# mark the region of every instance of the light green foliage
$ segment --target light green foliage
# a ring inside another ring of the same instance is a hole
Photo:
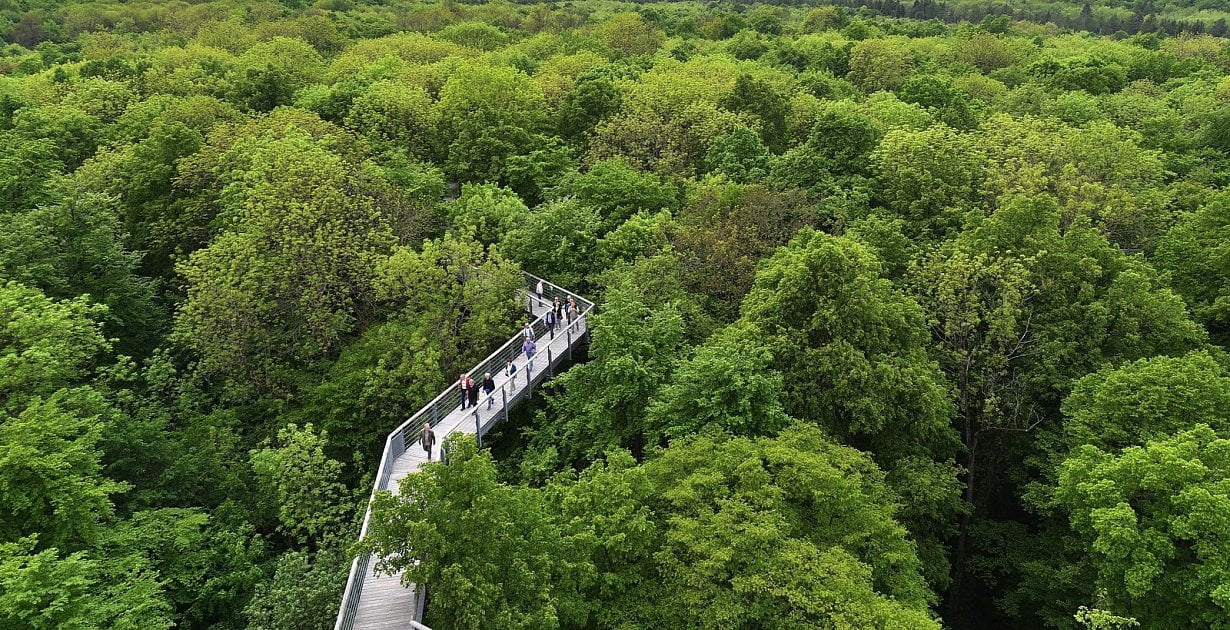
[[[1198,352],[1181,357],[1157,357],[1139,360],[1113,369],[1109,368],[1090,374],[1077,381],[1072,392],[1064,401],[1064,442],[1070,449],[1086,444],[1108,451],[1141,444],[1166,437],[1196,422],[1207,424],[1220,434],[1230,435],[1230,378],[1222,366],[1206,353]]]
[[[323,447],[328,441],[327,433],[317,434],[310,422],[301,428],[293,423],[278,431],[277,442],[250,453],[251,467],[276,507],[280,530],[303,545],[327,543],[341,532],[346,520],[348,498],[346,489],[338,480],[342,465],[324,455]]]
[[[1194,315],[1208,326],[1212,333],[1223,339],[1230,330],[1230,196],[1221,195],[1197,211],[1185,217],[1160,240],[1155,260],[1159,267],[1171,274],[1174,289],[1187,301]]]
[[[1094,583],[1086,586],[1103,594],[1109,609],[1127,611],[1145,627],[1197,624],[1221,628],[1227,617],[1227,604],[1223,595],[1230,580],[1226,570],[1228,550],[1223,539],[1230,502],[1227,486],[1230,475],[1230,441],[1219,437],[1207,426],[1199,425],[1193,429],[1110,454],[1088,445],[1078,448],[1061,464],[1051,505],[1066,516],[1075,535],[1080,537],[1090,552],[1087,562],[1093,567]]]
[[[424,474],[410,475],[403,480],[398,498],[383,493],[373,506],[375,517],[363,546],[382,555],[381,569],[405,570],[405,581],[430,584],[438,595],[426,622],[439,626],[459,628],[480,628],[492,624],[504,628],[550,627],[584,620],[566,616],[582,603],[569,601],[568,592],[586,572],[582,547],[575,540],[561,536],[558,525],[549,517],[544,495],[532,489],[496,484],[494,465],[488,453],[478,453],[471,437],[458,435],[444,442],[450,454],[450,465],[429,464]]]
[[[29,141],[47,140],[51,142],[57,159],[68,170],[75,169],[93,154],[99,143],[101,134],[101,122],[95,117],[79,109],[64,105],[45,105],[20,109],[13,115],[12,128],[17,137]]]
[[[734,435],[751,437],[775,434],[789,422],[782,407],[782,380],[780,374],[768,368],[772,360],[771,354],[758,344],[756,331],[739,326],[730,326],[696,349],[696,355],[683,362],[673,371],[670,382],[659,390],[648,410],[646,429],[651,444],[696,433],[709,428],[718,428]]]
[[[558,195],[572,196],[585,205],[595,208],[601,215],[603,232],[616,228],[639,210],[654,211],[673,208],[677,202],[677,192],[671,187],[662,183],[656,175],[639,172],[621,160],[603,160],[593,164],[585,172],[573,174],[563,180],[554,192]]]
[[[486,245],[496,244],[507,234],[525,223],[530,213],[524,202],[512,191],[493,184],[464,184],[461,190],[461,194],[455,202],[444,205],[451,224],[463,229],[471,229],[477,240]]]
[[[882,484],[881,474],[867,456],[827,441],[816,428],[796,428],[775,439],[730,439],[701,436],[673,446],[645,465],[648,477],[658,492],[654,498],[655,511],[666,514],[663,549],[656,554],[667,596],[659,599],[685,627],[715,627],[740,621],[763,627],[934,627],[925,607],[933,598],[918,572],[919,566],[903,528],[893,520],[893,499]]]
[[[95,319],[105,314],[105,308],[90,304],[84,299],[59,302],[49,299],[41,292],[12,281],[0,286],[0,394],[0,407],[7,411],[17,410],[33,397],[50,395],[60,389],[73,386],[89,379],[100,355],[110,349],[110,344],[102,335]]]
[[[336,556],[319,555],[311,559],[306,552],[287,552],[278,559],[272,581],[258,586],[252,599],[244,609],[250,630],[327,630],[334,625],[336,608],[340,605],[341,593],[345,586],[348,566]]]
[[[480,244],[470,239],[447,234],[443,238],[424,242],[420,252],[404,247],[398,249],[379,267],[379,297],[399,307],[401,317],[418,322],[431,336],[441,355],[440,365],[446,375],[467,368],[484,357],[490,347],[507,339],[508,330],[521,317],[522,309],[515,292],[524,285],[523,278],[515,266],[499,256],[484,253]]]
[[[188,286],[188,298],[176,318],[176,337],[201,355],[201,368],[253,383],[266,391],[278,391],[277,366],[285,360],[306,360],[327,355],[354,326],[358,310],[371,301],[377,264],[393,242],[387,222],[367,198],[346,194],[354,179],[343,161],[316,143],[305,133],[291,133],[285,138],[265,143],[244,142],[231,149],[244,167],[233,172],[224,194],[224,213],[230,228],[177,267]]]
[[[447,168],[450,174],[465,181],[502,181],[506,159],[510,156],[528,153],[539,141],[536,134],[545,125],[546,107],[542,91],[522,73],[514,68],[495,66],[475,62],[459,66],[442,86],[436,107],[441,137],[446,139]]]
[[[630,262],[641,256],[652,256],[662,251],[669,244],[668,237],[673,224],[670,212],[664,210],[653,214],[645,211],[638,212],[617,228],[609,232],[598,242],[595,253],[596,267],[602,269],[607,269],[619,262]]]
[[[923,312],[915,302],[894,290],[890,282],[880,277],[880,263],[868,248],[851,239],[833,237],[806,229],[759,267],[753,288],[743,300],[743,319],[759,328],[765,346],[773,353],[773,367],[784,374],[786,411],[792,416],[820,424],[837,437],[868,447],[883,463],[911,454],[951,454],[954,440],[948,425],[953,410],[938,368],[925,353],[926,330]]]
[[[898,88],[913,71],[914,63],[913,56],[894,42],[877,39],[870,39],[856,43],[850,52],[848,79],[865,92],[870,93],[882,90],[892,90]]]
[[[942,125],[922,131],[891,130],[887,133],[879,146],[870,156],[878,179],[878,194],[887,207],[905,218],[911,225],[922,227],[933,234],[942,235],[950,232],[960,225],[963,212],[975,204],[985,166],[984,157],[970,137]]]
[[[407,153],[420,157],[428,157],[434,154],[433,140],[431,136],[435,121],[432,99],[421,87],[396,83],[391,81],[380,81],[369,86],[365,92],[355,98],[345,119],[346,126],[368,136],[377,146],[398,147],[405,149]]]
[[[595,210],[573,199],[564,199],[547,203],[534,209],[520,226],[506,233],[497,250],[504,256],[520,264],[522,268],[541,277],[547,277],[564,286],[581,287],[591,267],[593,254],[597,241],[600,218]]]
[[[7,627],[41,630],[112,628],[126,630],[172,628],[173,624],[169,616],[169,604],[158,596],[157,578],[146,571],[110,571],[106,564],[82,553],[60,556],[54,548],[34,553],[34,538],[24,538],[13,542],[0,542],[0,623]]]

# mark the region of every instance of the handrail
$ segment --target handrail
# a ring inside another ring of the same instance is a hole
[[[432,417],[439,418],[440,407],[451,410],[454,403],[444,401],[454,395],[460,398],[458,383],[454,380],[449,386],[387,435],[377,474],[361,526],[359,540],[366,537],[371,517],[371,506],[378,491],[385,490],[390,479],[393,460],[407,450],[406,437],[421,430],[422,424]],[[370,554],[362,554],[353,559],[334,630],[343,630],[350,627],[357,612],[363,580],[371,560]],[[535,299],[541,304],[552,305],[551,300],[538,297],[536,288],[540,282],[544,286],[544,296],[573,298],[581,309],[578,322],[589,315],[595,307],[594,303],[574,293],[527,272],[522,272],[525,282],[524,294],[528,302]],[[522,336],[520,331],[466,373],[472,375],[492,371],[490,367],[519,353]],[[546,330],[545,313],[530,322],[536,338]],[[431,630],[419,622],[411,620],[411,627],[420,630]],[[527,390],[533,386],[532,373],[527,369]],[[482,426],[475,428],[481,440]],[[510,378],[505,373],[504,387]],[[548,356],[547,365],[552,365]],[[533,313],[531,305],[528,310]],[[496,373],[503,372],[497,368]]]

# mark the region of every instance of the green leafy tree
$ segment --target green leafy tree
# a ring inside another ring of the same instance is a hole
[[[738,127],[731,133],[715,140],[706,153],[705,162],[711,172],[723,174],[736,182],[743,183],[760,180],[765,176],[770,156],[769,150],[755,133],[745,127]]]
[[[0,276],[41,290],[51,298],[70,298],[87,294],[91,300],[108,306],[106,314],[110,331],[119,332],[126,342],[138,335],[154,339],[160,323],[151,282],[137,274],[140,257],[123,246],[118,215],[111,200],[101,194],[87,193],[72,197],[59,204],[38,208],[27,212],[0,215]],[[133,347],[131,341],[123,347]]]
[[[292,628],[311,630],[327,630],[333,626],[342,591],[345,587],[348,566],[336,555],[323,554],[312,557],[302,551],[292,551],[279,556],[272,580],[259,586],[243,611],[248,620],[248,627],[254,630],[286,630]]]
[[[664,444],[667,440],[700,432],[709,427],[719,428],[734,435],[750,437],[775,434],[789,423],[781,402],[782,394],[782,376],[769,368],[772,358],[771,354],[758,344],[755,332],[736,325],[724,329],[696,350],[696,354],[682,363],[672,372],[670,382],[659,390],[648,410],[646,424],[650,442]]]
[[[251,466],[275,504],[281,531],[302,545],[318,545],[330,543],[342,534],[350,508],[346,488],[338,480],[342,465],[324,455],[324,446],[328,441],[327,433],[317,433],[311,423],[301,427],[291,424],[279,430],[275,443],[250,453]]]
[[[878,182],[878,194],[885,206],[907,219],[908,224],[927,233],[945,235],[960,226],[964,213],[977,202],[980,184],[985,166],[985,159],[972,139],[942,125],[921,131],[898,129],[889,131],[871,157]]]
[[[742,74],[737,78],[731,91],[719,100],[719,106],[734,112],[750,114],[758,125],[764,144],[774,151],[779,152],[785,147],[786,117],[788,110],[787,99],[766,82],[746,74]]]
[[[208,373],[220,373],[270,393],[285,394],[277,370],[288,361],[317,359],[332,353],[373,300],[376,266],[394,241],[387,222],[368,198],[347,194],[354,180],[343,161],[314,142],[306,133],[291,133],[285,138],[265,143],[241,143],[233,149],[247,166],[228,174],[233,183],[226,189],[224,214],[231,227],[176,267],[187,284],[187,298],[176,317],[174,338],[201,356],[200,368]]]
[[[882,474],[865,454],[829,442],[816,427],[790,429],[778,438],[734,439],[704,435],[672,445],[644,466],[656,490],[651,506],[665,517],[663,548],[655,555],[663,581],[664,597],[658,598],[681,627],[717,627],[735,622],[773,628],[863,626],[936,627],[926,608],[934,598],[919,573],[919,563],[903,527],[893,520],[893,496],[884,486]]]
[[[571,588],[587,568],[581,546],[563,536],[548,512],[544,496],[535,489],[498,485],[490,454],[478,452],[472,438],[460,434],[445,440],[450,459],[449,464],[428,464],[424,473],[404,477],[398,496],[380,493],[373,504],[373,519],[362,547],[383,556],[376,569],[384,571],[404,571],[403,578],[407,583],[430,584],[435,595],[427,623],[456,628],[480,628],[492,624],[506,628],[531,628],[570,625],[569,613],[582,604],[568,601]]]
[[[108,571],[106,563],[91,558],[82,552],[60,557],[54,548],[35,552],[35,539],[31,537],[9,542],[0,542],[0,622],[7,627],[31,628],[36,630],[110,628],[133,630],[141,628],[164,629],[173,627],[168,603],[160,597],[157,576],[147,570],[130,567],[128,573]]]
[[[911,454],[928,454],[943,459],[952,454],[956,442],[948,425],[953,412],[940,371],[926,354],[926,330],[923,312],[914,301],[899,293],[880,274],[880,263],[868,248],[855,241],[805,229],[759,267],[752,289],[743,302],[743,319],[756,326],[773,358],[772,366],[784,375],[786,411],[794,417],[817,423],[840,439],[871,451],[883,463]]]
[[[467,229],[472,229],[476,238],[485,245],[491,245],[499,242],[505,235],[521,226],[528,219],[530,212],[525,203],[511,190],[492,184],[464,184],[461,189],[461,194],[455,202],[445,205],[445,210],[452,225]]]
[[[398,317],[417,323],[424,336],[431,340],[440,357],[440,368],[449,380],[457,372],[470,367],[507,339],[508,332],[525,313],[517,297],[517,290],[524,287],[523,276],[515,266],[497,254],[487,255],[480,244],[471,239],[447,234],[442,238],[424,242],[420,251],[405,247],[398,248],[379,268],[378,296],[398,310]]]
[[[1101,594],[1108,609],[1126,612],[1146,627],[1197,624],[1216,627],[1226,619],[1226,605],[1221,596],[1227,582],[1222,516],[1230,509],[1230,497],[1226,492],[1230,443],[1204,424],[1196,428],[1114,453],[1087,444],[1075,450],[1058,468],[1058,480],[1048,505],[1066,517],[1073,532],[1088,551],[1087,559],[1090,595]]]
[[[1063,428],[1063,443],[1071,450],[1089,444],[1107,452],[1162,439],[1190,426],[1195,421],[1207,424],[1220,434],[1230,434],[1230,374],[1206,352],[1194,352],[1181,357],[1156,357],[1142,359],[1113,368],[1105,368],[1079,379],[1061,407],[1066,418]]]
[[[101,394],[87,385],[94,376],[95,363],[110,346],[101,334],[96,319],[104,310],[81,299],[65,302],[52,301],[38,291],[10,282],[0,287],[0,385],[0,496],[7,508],[0,518],[0,540],[9,541],[36,534],[44,546],[81,546],[95,540],[101,522],[113,514],[111,496],[128,488],[102,475],[102,454],[99,444],[106,421],[115,413]]]
[[[610,77],[594,71],[579,75],[570,91],[566,93],[556,113],[558,130],[561,136],[575,143],[583,142],[597,124],[620,110],[623,98],[621,93]]]
[[[1156,264],[1171,275],[1173,288],[1188,302],[1194,315],[1207,326],[1217,338],[1224,339],[1230,332],[1230,246],[1227,239],[1230,234],[1230,196],[1220,195],[1195,212],[1185,217],[1160,240],[1155,258]]]
[[[678,193],[674,188],[661,182],[656,175],[640,172],[622,160],[603,160],[593,164],[584,172],[574,173],[563,179],[554,191],[555,196],[570,196],[587,206],[595,208],[601,215],[603,232],[616,228],[639,210],[655,211],[674,208],[677,203]]]
[[[597,242],[600,219],[595,210],[572,199],[563,199],[545,204],[534,209],[521,225],[505,234],[498,248],[501,254],[532,273],[547,278],[563,286],[582,287],[592,263],[592,258]]]

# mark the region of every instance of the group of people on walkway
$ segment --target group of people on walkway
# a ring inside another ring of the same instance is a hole
[[[458,384],[461,395],[461,409],[478,407],[480,391],[487,396],[487,409],[491,408],[494,401],[495,382],[490,372],[486,372],[480,384],[476,384],[469,374],[459,374]],[[566,321],[570,331],[575,328],[580,317],[580,310],[574,297],[569,297],[566,302],[555,296],[544,319],[550,338],[553,340],[557,329]],[[527,359],[526,365],[528,373],[532,374],[534,355],[537,350],[537,345],[532,322],[525,322],[523,329],[523,340],[521,348]],[[423,426],[420,437],[420,444],[427,453],[429,462],[436,439],[429,420]],[[509,382],[515,386],[517,369],[513,357],[508,360],[506,372]],[[544,285],[540,280],[535,288],[540,300],[545,303]]]

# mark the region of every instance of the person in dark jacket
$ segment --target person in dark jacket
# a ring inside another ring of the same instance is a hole
[[[458,380],[461,397],[461,409],[464,410],[467,406],[469,399],[469,389],[471,386],[468,375],[460,374]]]
[[[432,457],[432,450],[436,439],[429,420],[424,425],[420,437],[420,444],[427,454],[428,460],[431,461]]]
[[[494,397],[493,394],[495,387],[495,383],[490,372],[484,373],[484,378],[482,382],[482,389],[488,396],[488,403],[487,407],[489,410],[492,406]]]
[[[480,393],[477,385],[467,374],[467,381],[469,381],[469,389],[470,407],[476,407],[478,403]]]

